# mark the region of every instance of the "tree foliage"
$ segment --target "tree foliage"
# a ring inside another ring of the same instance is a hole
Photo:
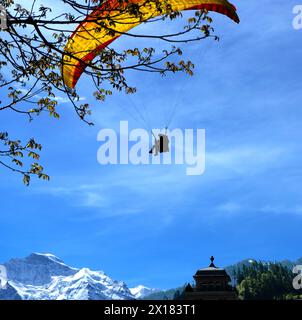
[[[236,275],[238,283],[237,289],[238,289],[240,298],[246,300],[263,300],[282,299],[298,297],[302,292],[299,292],[293,288],[293,274],[291,270],[279,263],[264,263],[255,261],[249,266],[244,265],[242,268],[236,271]]]
[[[38,0],[28,1],[27,7],[18,4],[18,0],[0,0],[7,10],[8,29],[1,33],[0,44],[0,111],[13,112],[18,115],[27,117],[30,122],[45,112],[55,119],[61,118],[58,109],[58,94],[68,98],[80,120],[92,125],[88,117],[91,113],[90,106],[86,103],[82,103],[77,90],[69,90],[64,84],[61,73],[64,48],[73,30],[86,16],[90,12],[103,2],[99,0],[58,0],[64,10],[58,15],[54,15],[51,7],[40,4]],[[182,52],[178,45],[185,42],[197,41],[210,37],[219,40],[213,34],[212,21],[205,11],[196,11],[175,34],[148,34],[144,35],[132,33],[123,36],[142,38],[159,39],[169,46],[160,52],[153,47],[114,49],[109,47],[102,51],[99,57],[87,65],[84,73],[91,78],[91,82],[95,88],[94,95],[97,100],[104,101],[106,97],[113,94],[113,90],[123,91],[129,94],[136,92],[136,88],[130,85],[127,78],[127,70],[157,73],[163,76],[168,73],[185,72],[192,76],[194,65],[191,61],[185,61],[181,58]],[[23,143],[19,140],[13,141],[8,138],[7,130],[3,130],[0,141],[0,164],[4,168],[10,169],[23,175],[25,184],[28,185],[32,174],[44,179],[49,178],[38,163],[39,157],[34,151],[40,151],[42,146],[30,140],[33,144]],[[137,17],[141,15],[140,6],[129,2],[125,9]],[[168,11],[160,20],[175,20],[183,15],[179,12]],[[25,170],[21,159],[26,154],[36,161]],[[109,27],[100,20],[96,21],[101,28],[107,27],[109,32],[114,33],[114,17]],[[146,0],[146,2],[154,2],[158,8],[167,4],[163,1],[155,0]],[[160,19],[150,19],[147,23],[154,23]],[[55,0],[52,5],[57,5]]]
[[[0,164],[5,167],[15,172],[21,173],[23,176],[23,180],[24,184],[28,186],[30,182],[30,176],[35,175],[44,180],[49,180],[49,176],[43,173],[43,168],[38,162],[40,159],[40,155],[37,153],[42,150],[42,146],[33,139],[31,139],[24,145],[21,144],[21,141],[17,140],[11,140],[6,132],[2,133],[0,131],[0,141],[3,145],[3,149],[0,152],[0,157],[5,157],[10,159],[12,163],[8,164],[0,160]],[[24,160],[23,160],[25,156],[34,160],[35,162],[31,163],[27,169],[24,169]]]

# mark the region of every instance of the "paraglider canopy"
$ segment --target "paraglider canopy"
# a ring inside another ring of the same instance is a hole
[[[143,0],[129,0],[125,1],[115,0],[106,0],[103,4],[96,9],[90,14],[86,18],[78,27],[70,38],[66,46],[63,58],[63,64],[62,73],[65,85],[70,88],[74,88],[88,64],[93,61],[100,52],[120,36],[136,26],[149,19],[168,13],[167,4],[173,11],[192,10],[204,10],[217,12],[227,16],[239,24],[239,18],[236,12],[236,8],[226,0],[165,0],[161,1],[167,6],[163,6],[159,9],[154,2]],[[140,15],[138,16],[125,9],[129,3],[140,5]],[[111,24],[114,20],[114,26]]]

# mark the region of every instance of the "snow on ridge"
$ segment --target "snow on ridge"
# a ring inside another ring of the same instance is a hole
[[[33,255],[45,256],[46,257],[57,262],[59,261],[60,262],[64,262],[56,256],[52,254],[48,253],[42,253],[34,252]]]
[[[131,288],[130,287],[130,291],[135,298],[137,299],[141,299],[153,293],[155,293],[160,291],[159,289],[149,288],[145,286],[141,285],[139,285],[139,286]]]
[[[83,268],[73,275],[65,276],[53,276],[51,283],[41,286],[25,285],[18,283],[10,282],[10,284],[17,292],[23,300],[108,300],[114,297],[117,300],[133,300],[134,298],[127,286],[122,282],[114,281],[103,273],[102,272],[92,271],[86,268]]]
[[[56,263],[61,264],[63,266],[65,266],[73,270],[79,270],[78,268],[74,268],[64,263],[65,262],[56,256],[50,253],[40,253],[36,252],[31,255],[35,255],[47,258],[52,261]]]
[[[134,300],[135,298],[127,286],[123,281],[117,281],[112,279],[102,271],[94,271],[87,268],[83,268],[79,269],[68,266],[63,261],[52,254],[48,253],[33,253],[27,257],[20,259],[12,259],[5,264],[8,269],[8,275],[9,291],[1,290],[1,295],[0,299],[10,299],[13,295],[15,299],[30,300],[127,300]]]

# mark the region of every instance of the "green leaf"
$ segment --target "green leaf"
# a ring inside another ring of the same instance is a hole
[[[23,181],[23,183],[27,186],[29,186],[30,182],[30,176],[26,174],[24,174]]]

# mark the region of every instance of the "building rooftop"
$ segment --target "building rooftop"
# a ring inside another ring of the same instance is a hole
[[[211,265],[210,263],[209,267],[200,269],[196,272],[195,276],[220,276],[229,277],[225,270],[226,269],[216,267],[214,263],[214,259],[216,259],[212,256],[210,259],[211,261]]]

